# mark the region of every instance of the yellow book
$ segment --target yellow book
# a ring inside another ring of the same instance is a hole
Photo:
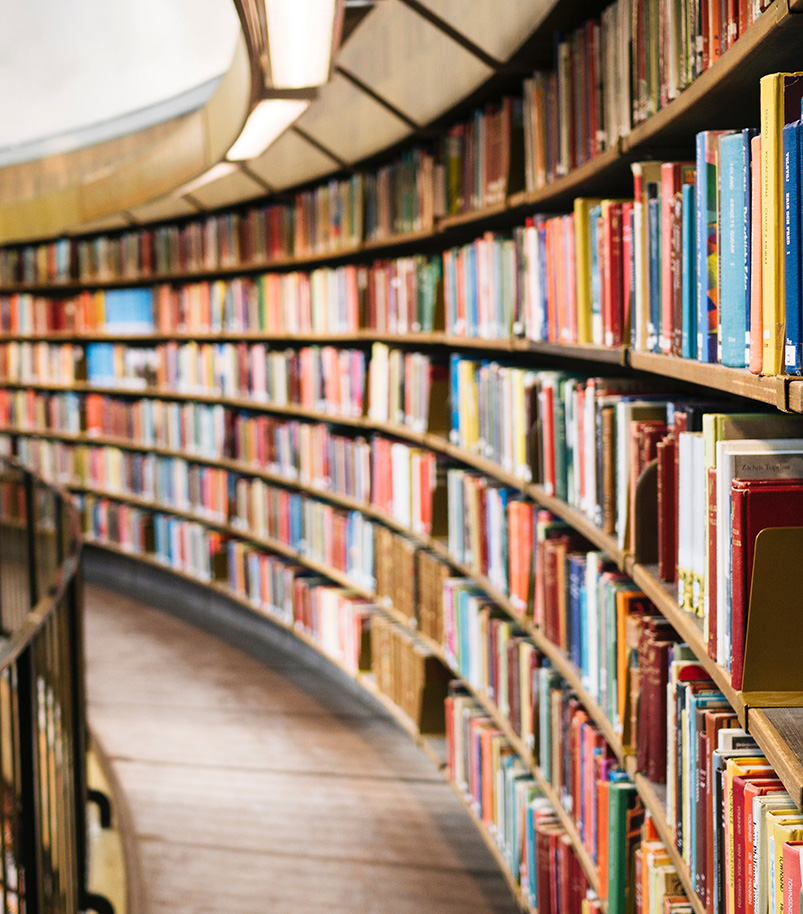
[[[794,111],[788,118],[790,122],[799,116],[801,95],[803,95],[803,73],[773,73],[760,79],[761,128],[762,256],[762,295],[763,355],[762,375],[777,375],[783,373],[784,315],[784,240],[782,184],[782,133],[787,111]]]
[[[592,343],[592,284],[591,275],[592,255],[590,241],[590,210],[601,203],[601,199],[587,198],[575,198],[574,205],[575,258],[577,322],[577,338],[579,343]]]

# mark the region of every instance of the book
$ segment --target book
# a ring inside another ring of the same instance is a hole
[[[719,211],[719,235],[720,241],[719,264],[721,363],[730,367],[746,367],[749,361],[750,267],[750,141],[754,131],[744,130],[736,133],[723,135],[719,139],[720,198]]]
[[[734,688],[741,689],[743,669],[744,643],[747,626],[750,588],[752,576],[755,539],[761,530],[769,527],[798,526],[803,506],[803,479],[746,479],[734,478],[731,488],[732,518],[732,533],[731,537],[733,582],[731,620],[731,678]]]
[[[801,136],[803,132],[803,125],[799,119],[782,127],[782,175],[784,271],[784,311],[785,329],[784,368],[787,373],[796,375],[803,373],[803,273],[801,259],[800,181],[803,162],[801,155]]]
[[[777,375],[783,370],[784,318],[784,282],[783,259],[784,246],[782,160],[782,126],[799,118],[801,99],[803,95],[803,73],[777,73],[762,77],[760,81],[761,104],[762,218],[762,316],[763,338],[762,375]]]

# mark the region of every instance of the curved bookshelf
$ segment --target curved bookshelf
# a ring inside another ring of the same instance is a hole
[[[86,290],[178,283],[351,262],[368,263],[372,257],[421,249],[438,252],[488,228],[511,228],[533,212],[566,207],[576,194],[607,194],[631,180],[630,163],[650,157],[690,155],[696,131],[726,124],[735,96],[758,109],[758,79],[770,62],[773,69],[795,66],[803,27],[803,0],[776,0],[726,52],[675,99],[599,155],[550,184],[533,191],[510,194],[497,206],[436,218],[432,229],[378,238],[304,254],[144,275],[3,285],[0,294],[23,292],[64,296]],[[84,383],[0,381],[0,388],[104,394],[122,398],[144,398],[215,405],[319,422],[408,441],[507,486],[563,519],[627,573],[677,631],[753,735],[798,804],[803,805],[803,710],[746,708],[741,694],[732,688],[729,674],[709,657],[700,621],[678,607],[677,590],[659,581],[656,567],[640,563],[578,510],[486,458],[451,443],[444,435],[318,408],[273,404],[241,394],[229,397],[210,392]],[[109,341],[135,345],[169,341],[349,344],[357,348],[378,341],[405,347],[423,347],[520,359],[533,355],[647,375],[718,392],[803,414],[803,378],[753,376],[749,371],[635,350],[628,346],[605,347],[545,342],[517,337],[498,339],[456,336],[445,332],[397,334],[364,329],[343,333],[233,331],[126,334],[62,332],[31,334],[23,340],[74,343]],[[669,853],[696,914],[706,914],[665,815],[665,789],[639,774],[612,721],[584,686],[581,672],[570,658],[476,568],[456,561],[442,540],[415,533],[372,505],[239,460],[208,457],[109,436],[17,428],[0,433],[146,452],[254,477],[364,515],[413,541],[474,582],[511,619],[518,624],[578,698],[633,781]],[[248,531],[242,525],[115,491],[75,484],[75,491],[190,520],[298,563],[360,596],[376,601],[378,596],[345,573],[304,555],[279,540]],[[565,828],[592,888],[600,889],[596,867],[557,791],[543,776],[524,742],[485,694],[472,690],[475,697],[527,763]],[[140,559],[185,577],[258,611],[250,600],[219,581],[205,581],[145,556]],[[421,742],[414,724],[364,677],[363,685]],[[380,599],[384,613],[408,629],[415,628],[408,617]],[[465,798],[460,795],[501,864],[504,858]],[[444,647],[419,634],[420,641],[448,667]],[[581,19],[563,0],[556,0],[552,8]],[[526,908],[521,892],[502,865],[520,905]],[[311,637],[284,625],[308,644],[321,651]],[[3,333],[0,342],[18,342],[22,338]],[[130,556],[129,552],[100,542],[101,547]]]
[[[692,888],[688,868],[674,845],[674,837],[665,817],[665,788],[653,783],[636,771],[633,756],[626,753],[609,719],[582,684],[580,673],[560,648],[553,644],[476,570],[454,561],[442,544],[425,537],[415,536],[379,512],[372,512],[376,519],[393,527],[439,555],[460,573],[475,580],[493,602],[521,626],[578,698],[635,784],[677,869],[696,914],[704,914],[705,908]],[[150,510],[161,511],[199,522],[293,560],[366,598],[376,602],[389,617],[409,630],[413,627],[410,619],[342,572],[305,557],[278,541],[249,534],[238,526],[222,524],[201,514],[183,511],[128,495],[77,486],[76,491],[86,491],[99,496],[122,501]],[[486,695],[466,685],[532,770],[541,788],[556,810],[559,820],[568,833],[591,886],[598,890],[599,883],[595,865],[581,839],[574,822],[564,808],[556,791],[544,777],[533,758],[532,753],[512,729],[509,722]],[[232,597],[252,610],[258,610],[253,603],[221,582],[208,582],[145,556],[146,561]],[[446,667],[450,665],[442,646],[418,632],[416,636]],[[269,618],[292,632],[320,652],[320,646],[313,639],[268,613]],[[412,722],[383,696],[383,703],[390,706],[409,732],[416,731]],[[92,542],[131,557],[131,553],[100,541]],[[375,694],[370,678],[358,677],[358,681]],[[452,669],[456,676],[461,676],[460,670]],[[475,822],[482,827],[475,815]]]

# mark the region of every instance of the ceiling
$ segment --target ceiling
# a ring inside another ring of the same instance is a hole
[[[6,3],[0,31],[0,165],[62,151],[161,122],[204,104],[231,63],[240,29],[238,15],[230,0],[73,0],[29,0],[23,3]]]
[[[301,118],[262,155],[186,196],[179,189],[221,161],[241,129],[254,97],[254,66],[239,22],[254,16],[256,0],[80,0],[30,0],[10,7],[0,38],[0,126],[0,211],[0,242],[98,230],[181,216],[240,202],[308,182],[377,153],[406,138],[472,93],[510,59],[548,14],[557,0],[380,0],[371,6],[347,4],[342,41],[330,79]]]

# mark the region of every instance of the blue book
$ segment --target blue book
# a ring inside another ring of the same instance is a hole
[[[546,282],[542,280],[540,284],[541,300],[540,305],[542,318],[541,319],[541,340],[548,340],[549,336],[549,329],[547,319],[548,312],[547,303],[548,298]],[[538,253],[540,265],[539,268],[541,277],[546,277],[547,273],[547,258],[546,239],[547,235],[545,225],[538,229]]]
[[[719,142],[719,272],[719,309],[721,332],[721,363],[726,366],[742,368],[748,365],[749,297],[744,278],[749,275],[750,243],[749,207],[750,161],[749,148],[750,131],[722,135]]]
[[[449,374],[450,382],[450,400],[451,422],[450,441],[454,444],[460,444],[460,411],[459,384],[458,380],[461,357],[459,353],[451,353],[450,358]]]
[[[114,346],[110,343],[89,343],[86,347],[86,361],[87,379],[90,383],[101,384],[110,384],[115,380],[114,365]]]
[[[466,245],[464,261],[465,268],[466,322],[465,334],[473,338],[479,334],[479,312],[477,278],[477,253],[475,245]]]
[[[800,213],[801,147],[801,120],[783,126],[782,137],[782,164],[784,219],[784,277],[785,299],[785,348],[784,363],[787,373],[799,375],[803,372],[803,294],[801,288],[801,217]]]
[[[585,579],[585,556],[579,555],[569,555],[567,559],[569,582],[569,599],[568,642],[572,661],[578,668],[582,669],[583,657],[583,633],[581,595]]]
[[[660,329],[662,325],[662,297],[661,248],[661,202],[659,192],[659,184],[650,181],[647,185],[647,208],[649,263],[649,307],[647,333],[647,351],[658,352],[660,345]]]
[[[696,210],[695,202],[696,185],[684,183],[682,192],[682,357],[692,359],[697,359],[697,287]]]
[[[129,333],[148,332],[154,330],[153,307],[153,292],[151,288],[141,288],[111,289],[104,292],[105,330],[120,333]]]

